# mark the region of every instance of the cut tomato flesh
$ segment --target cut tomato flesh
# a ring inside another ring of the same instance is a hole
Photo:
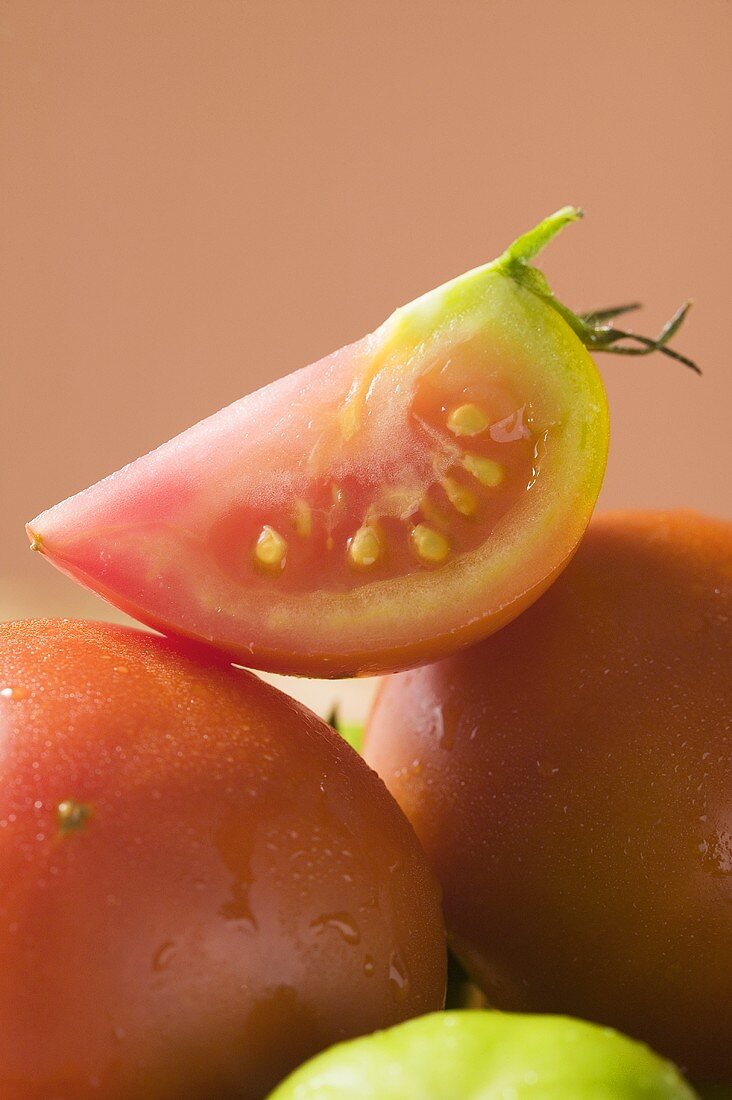
[[[374,334],[226,408],[106,480],[41,515],[28,527],[35,546],[66,572],[150,626],[210,643],[243,664],[289,673],[342,676],[396,669],[433,659],[495,630],[538,596],[570,557],[590,517],[603,475],[607,445],[607,408],[600,378],[585,348],[554,309],[496,265],[489,265],[399,311]]]
[[[342,593],[383,580],[393,580],[442,565],[447,559],[477,549],[525,491],[535,473],[540,438],[531,430],[528,410],[512,401],[513,412],[497,421],[489,414],[484,394],[481,406],[459,389],[441,405],[431,393],[417,393],[400,412],[404,425],[384,455],[362,456],[359,439],[341,440],[342,460],[351,451],[350,462],[341,461],[338,474],[309,472],[313,452],[300,454],[301,475],[277,495],[273,490],[263,502],[239,498],[213,519],[206,538],[212,557],[233,584],[247,577],[253,591],[283,593],[297,596],[311,591],[316,574],[320,592]],[[480,430],[462,439],[454,417],[467,422],[471,415],[485,420]],[[324,457],[327,465],[335,455],[315,457],[316,468]]]

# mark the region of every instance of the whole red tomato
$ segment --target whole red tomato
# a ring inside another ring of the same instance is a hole
[[[386,680],[366,735],[365,752],[413,823],[444,888],[446,920],[453,948],[494,1006],[570,1014],[617,1026],[705,1078],[732,1079],[732,525],[691,514],[631,513],[596,518],[570,567],[536,605],[490,640],[440,663]]]
[[[385,1026],[441,1006],[445,979],[444,936],[437,889],[412,830],[378,778],[337,735],[302,707],[250,675],[151,635],[118,627],[65,621],[8,623],[0,628],[0,1096],[5,1100],[48,1100],[261,1097],[297,1063],[334,1041]]]

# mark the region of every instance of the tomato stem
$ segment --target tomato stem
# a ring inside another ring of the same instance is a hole
[[[655,338],[615,327],[612,323],[618,316],[641,308],[636,302],[579,314],[572,311],[555,297],[543,273],[529,263],[567,224],[582,218],[582,209],[566,206],[540,222],[536,227],[520,237],[502,254],[497,263],[508,275],[546,301],[566,322],[589,350],[629,356],[645,356],[657,351],[701,374],[699,366],[691,359],[667,345],[679,329],[685,318],[692,303],[687,300],[673,315]]]
[[[498,263],[509,267],[515,264],[527,264],[539,254],[546,246],[564,227],[572,222],[579,220],[584,216],[584,211],[580,208],[569,206],[565,206],[543,220],[535,227],[519,237],[510,245],[499,259]]]

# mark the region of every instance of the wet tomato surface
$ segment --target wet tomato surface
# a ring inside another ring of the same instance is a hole
[[[579,552],[555,585],[529,610],[497,635],[445,661],[391,678],[383,685],[367,730],[364,751],[413,823],[444,888],[446,919],[453,949],[494,1006],[524,1010],[570,1013],[618,1027],[686,1067],[700,1080],[732,1080],[732,525],[689,513],[618,513],[594,518]]]
[[[378,778],[338,736],[311,713],[251,675],[156,636],[109,625],[49,620],[0,626],[0,1094],[7,1100],[81,1100],[85,1098],[259,1098],[300,1061],[331,1043],[441,1007],[445,980],[444,934],[436,885],[410,826]]]

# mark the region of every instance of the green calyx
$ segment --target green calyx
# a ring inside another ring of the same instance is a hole
[[[569,206],[560,209],[514,241],[492,267],[503,272],[549,304],[565,321],[589,350],[631,356],[643,356],[657,351],[683,364],[700,374],[701,370],[695,362],[668,346],[670,341],[681,326],[691,305],[690,301],[685,302],[665,325],[655,339],[616,327],[614,322],[617,317],[640,308],[639,302],[577,314],[568,308],[555,297],[543,273],[530,263],[541,251],[566,225],[583,218],[583,210]]]

